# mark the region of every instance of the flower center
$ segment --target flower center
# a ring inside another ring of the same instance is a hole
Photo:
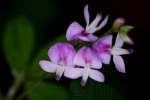
[[[81,34],[83,35],[81,36],[88,36],[90,34],[85,31],[84,30]]]

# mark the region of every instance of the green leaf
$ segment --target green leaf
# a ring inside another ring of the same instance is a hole
[[[83,87],[81,86],[79,81],[74,80],[71,84],[71,89],[72,95],[71,100],[123,100],[123,99],[115,90],[105,83],[98,83],[91,80],[89,80],[85,87]]]
[[[12,20],[7,24],[5,29],[4,34],[3,46],[5,55],[8,62],[10,66],[14,73],[14,74],[18,74],[23,72],[28,66],[28,64],[34,45],[34,32],[33,27],[29,21],[24,17],[19,17]]]
[[[122,33],[127,33],[133,29],[134,27],[130,25],[122,25],[124,26],[120,27],[119,32]]]
[[[69,93],[66,88],[65,88],[60,84],[56,85],[58,84],[50,83],[43,83],[37,84],[39,85],[33,88],[31,87],[36,86],[34,85],[38,83],[31,82],[26,85],[26,90],[28,97],[29,100],[70,100],[70,96]]]
[[[48,74],[50,75],[48,76],[49,78],[54,76],[52,75],[54,74],[52,74],[45,72],[40,68],[39,63],[40,60],[50,60],[48,56],[48,49],[53,45],[58,42],[65,42],[66,40],[66,38],[64,34],[62,35],[61,35],[57,37],[50,41],[50,43],[49,43],[41,49],[37,55],[36,57],[35,55],[35,57],[32,64],[28,70],[26,75],[28,76],[26,76],[27,80],[32,80],[33,81],[38,80],[42,78],[45,78],[45,75]]]

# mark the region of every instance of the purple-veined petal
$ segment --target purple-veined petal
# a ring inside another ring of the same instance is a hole
[[[60,66],[49,61],[45,60],[41,60],[39,63],[41,68],[45,71],[48,72],[52,72],[52,73],[56,71],[57,67],[61,67]]]
[[[99,56],[101,60],[104,64],[109,64],[111,59],[111,55],[108,53],[102,53],[100,54],[99,55]]]
[[[99,38],[93,35],[94,34],[89,34],[88,37],[90,41],[95,41]]]
[[[97,14],[97,15],[90,25],[86,28],[86,32],[90,33],[94,33],[96,28],[96,27],[102,18],[101,14]]]
[[[77,39],[78,38],[80,40],[90,42],[96,41],[98,38],[92,34],[88,34],[87,36],[82,35],[78,35]]]
[[[118,48],[113,47],[111,50],[111,54],[114,55],[123,55],[132,53],[132,49],[128,49]]]
[[[113,36],[111,35],[107,35],[99,39],[93,44],[94,48],[96,48],[100,46],[101,48],[102,46],[103,45],[107,45],[112,46],[112,40]]]
[[[119,72],[124,73],[125,73],[125,64],[123,58],[120,56],[113,56],[113,60],[116,68]]]
[[[100,82],[104,82],[105,78],[104,80],[104,75],[100,72],[96,70],[90,69],[89,73],[89,77],[95,80],[96,81]]]
[[[64,76],[71,79],[76,79],[82,76],[82,73],[83,69],[81,68],[67,67],[65,69]]]
[[[90,17],[88,7],[88,6],[87,4],[84,8],[84,16],[87,26],[89,25]]]
[[[110,60],[110,51],[112,44],[112,35],[107,35],[109,36],[105,36],[101,38],[97,41],[94,43],[92,47],[99,59],[105,64],[109,64]]]
[[[74,22],[70,24],[67,30],[66,35],[67,40],[70,41],[75,39],[75,35],[76,36],[80,34],[84,31],[84,28],[79,24],[80,23]]]
[[[52,61],[53,62],[57,64],[62,64],[72,66],[73,64],[73,60],[76,53],[76,52],[72,45],[68,43],[57,43],[55,44],[49,49],[48,54],[50,58]]]
[[[91,66],[90,67],[98,69],[102,67],[101,61],[99,60],[91,48],[86,47],[82,47],[77,53],[74,59],[74,64],[80,66],[86,67],[89,66],[87,67]]]
[[[105,18],[96,29],[97,29],[97,31],[101,29],[107,24],[108,18],[110,16],[106,16]]]
[[[118,33],[116,39],[114,46],[115,47],[119,48],[123,46],[123,41],[120,36],[120,33]]]

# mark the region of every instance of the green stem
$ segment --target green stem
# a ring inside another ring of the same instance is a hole
[[[45,75],[45,73],[42,77],[44,76],[44,78],[41,78],[39,81],[38,79],[38,83],[37,81],[36,83],[33,87],[31,84],[30,88],[31,87],[29,91],[28,92],[29,93],[34,92],[32,91],[36,88],[42,83],[43,79],[48,77],[50,75]],[[16,100],[22,100],[27,94],[27,93],[25,90],[23,93],[18,96]]]
[[[23,77],[22,76],[18,76],[20,77],[17,77],[17,79],[15,79],[14,83],[10,89],[9,90],[7,94],[7,100],[13,100],[14,97],[19,88],[23,81]]]

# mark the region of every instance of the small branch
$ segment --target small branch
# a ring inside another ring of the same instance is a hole
[[[14,97],[19,88],[23,81],[23,77],[21,76],[19,76],[19,78],[18,76],[16,80],[15,78],[15,81],[11,88],[9,90],[7,94],[7,100],[12,100]]]
[[[38,79],[38,83],[37,81],[36,83],[33,87],[31,84],[30,88],[31,87],[29,91],[28,92],[29,93],[33,92],[35,88],[36,88],[42,83],[43,79],[42,77],[39,81]],[[17,100],[22,100],[27,94],[27,93],[25,90],[24,93],[23,93],[17,97]],[[44,73],[43,77],[44,76],[45,79],[48,75],[45,75]]]

